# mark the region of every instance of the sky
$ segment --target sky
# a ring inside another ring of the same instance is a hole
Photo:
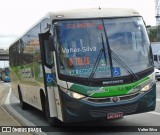
[[[146,25],[150,25],[152,26],[156,25],[155,14],[155,0],[1,0],[0,9],[0,48],[7,49],[13,41],[21,35],[27,30],[42,17],[47,13],[50,11],[59,10],[71,9],[84,8],[99,8],[97,7],[106,8],[132,8],[137,10],[143,17],[146,23]],[[7,62],[0,62],[0,68],[4,66],[8,66]]]

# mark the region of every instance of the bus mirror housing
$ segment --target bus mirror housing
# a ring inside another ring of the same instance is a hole
[[[50,35],[48,43],[49,43],[49,47],[51,51],[55,51],[54,38],[54,36],[52,35]]]
[[[51,25],[52,31],[53,33],[50,35],[49,39],[50,47],[51,51],[55,51],[56,49],[54,40],[55,32],[55,25],[53,24]]]

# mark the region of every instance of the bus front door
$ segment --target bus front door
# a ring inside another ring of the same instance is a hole
[[[52,49],[50,47],[50,38],[49,38],[51,34],[49,33],[42,33],[44,34],[39,34],[40,47],[41,51],[42,66],[44,79],[45,89],[45,108],[44,108],[46,116],[48,121],[51,125],[56,125],[54,124],[58,122],[56,121],[56,122],[54,121],[62,118],[58,115],[62,113],[59,113],[60,108],[59,107],[59,103],[57,103],[57,99],[59,99],[58,89],[56,85],[56,78],[54,66],[54,55]]]

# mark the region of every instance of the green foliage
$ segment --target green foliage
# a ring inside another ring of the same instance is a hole
[[[151,42],[156,42],[157,40],[157,29],[151,29],[149,32],[149,38]]]
[[[148,33],[150,41],[153,42],[160,42],[160,26],[155,26],[157,27],[152,27],[148,29]]]

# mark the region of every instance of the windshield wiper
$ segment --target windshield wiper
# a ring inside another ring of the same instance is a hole
[[[93,67],[92,71],[88,78],[88,82],[92,81],[94,75],[99,64],[102,54],[103,48],[100,50],[95,63]]]
[[[111,50],[109,43],[109,41],[106,30],[105,31],[104,30],[105,34],[108,50],[110,63],[110,66],[113,68],[112,58],[119,64],[123,66],[128,72],[131,76],[132,74],[132,76],[135,80],[139,80],[139,78],[125,63],[114,53],[115,52]],[[111,69],[111,77],[113,77],[113,73]],[[105,27],[104,22],[102,19],[102,22],[105,29]]]
[[[106,65],[107,67],[107,63],[106,52],[104,42],[102,33],[101,35],[102,43],[104,55],[104,57]]]
[[[101,34],[102,43],[102,47],[101,50],[100,50],[95,63],[92,70],[91,74],[89,75],[88,82],[92,81],[94,75],[99,64],[102,54],[103,52],[104,56],[104,57],[106,65],[107,67],[107,63],[106,52],[104,44],[103,35]]]
[[[114,51],[110,49],[109,52],[111,53],[113,60],[117,62],[117,63],[121,65],[127,70],[129,74],[133,76],[134,80],[139,80],[139,77],[126,65],[117,55]]]

